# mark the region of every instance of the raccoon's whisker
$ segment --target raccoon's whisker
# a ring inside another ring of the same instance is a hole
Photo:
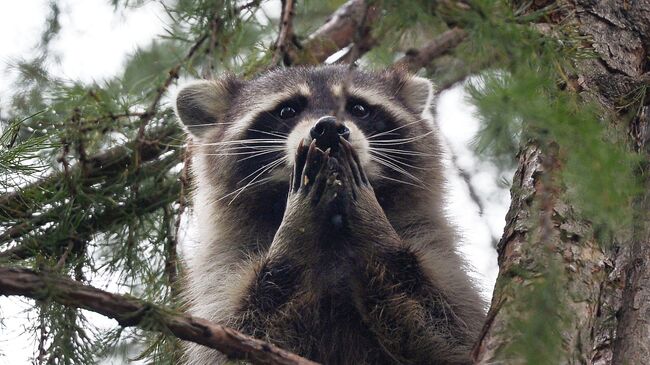
[[[288,136],[288,134],[285,134],[281,132],[272,132],[264,131],[250,128],[247,130],[251,131],[261,133],[272,136],[278,137],[282,139],[286,139]]]
[[[371,155],[375,161],[400,173],[422,184],[423,184],[423,181],[410,173],[401,167],[390,161],[381,156],[371,153]]]
[[[283,157],[263,166],[264,169],[257,174],[252,180],[243,187],[241,189],[233,198],[228,204],[230,205],[246,188],[250,186],[262,175],[267,172],[272,170],[277,166],[284,162],[285,159],[286,161],[286,156]],[[259,171],[261,169],[259,169],[255,171]]]
[[[284,149],[284,146],[282,146],[278,144],[271,145],[265,144],[261,145],[243,146],[224,146],[218,149],[217,151],[221,152],[225,152],[242,150],[247,151],[247,150],[251,150],[250,152],[255,153],[253,152],[265,150],[272,148],[275,149]]]
[[[222,153],[220,152],[225,152],[238,151],[236,152],[247,151],[253,152],[260,151],[270,149],[282,149],[286,147],[282,144],[268,144],[263,144],[241,145],[229,145],[219,146],[211,151]]]
[[[383,158],[406,167],[421,170],[427,170],[427,168],[420,167],[416,166],[414,166],[403,161],[401,161],[397,159],[399,157],[391,156],[390,155],[390,154],[377,151],[371,151],[371,153],[375,153],[377,155],[382,157]]]
[[[263,172],[263,170],[271,164],[277,161],[277,160],[268,163],[260,167],[248,175],[238,181],[235,185],[237,185],[241,184],[249,178],[254,175],[261,171]],[[253,179],[254,180],[255,176]]]
[[[256,175],[252,180],[242,187],[238,188],[224,196],[219,199],[218,201],[235,194],[237,195],[228,203],[229,205],[247,188],[261,184],[262,182],[266,182],[272,178],[272,177],[263,178],[259,180],[256,180],[267,171],[272,170],[276,166],[283,162],[284,158],[281,158],[263,166],[259,169],[258,169],[252,174],[248,176],[250,176],[259,171],[263,170]],[[247,178],[245,178],[236,183],[238,184]]]
[[[253,155],[243,159],[237,161],[242,161],[246,159],[255,157],[261,155],[270,153],[279,152],[284,150],[284,148],[273,148],[275,149],[270,149],[258,150],[242,152],[230,152],[226,151],[225,153],[206,153],[202,155],[207,156],[227,156],[248,155]]]
[[[236,185],[238,185],[242,183],[247,179],[260,171],[264,169],[270,165],[277,162],[282,162],[288,158],[285,156],[281,157],[283,158],[279,158],[279,159],[268,163],[262,166],[251,173],[237,182]]]
[[[280,141],[276,138],[253,138],[249,139],[238,139],[234,140],[226,141],[213,142],[212,144],[241,144],[250,143],[273,142],[278,142]]]
[[[413,124],[418,123],[422,120],[420,119],[413,122],[409,123],[384,132],[376,133],[368,136],[367,139],[377,138],[378,137],[383,136],[400,129],[404,128]]]
[[[378,178],[387,180],[392,181],[403,184],[419,188],[429,191],[431,190],[422,185],[416,184],[402,180],[390,177],[383,175],[378,175]]]
[[[377,177],[381,178],[397,182],[411,186],[417,187],[426,190],[431,191],[423,184],[418,184],[410,182],[395,178],[389,177],[381,174]],[[381,162],[377,161],[378,163],[382,164]],[[389,165],[387,167],[392,169]]]
[[[272,179],[272,177],[266,177],[256,181],[255,183],[250,185],[249,187],[262,185]],[[245,187],[241,187],[217,199],[217,202],[220,201],[241,191]]]
[[[369,148],[373,150],[385,152],[389,154],[394,154],[412,156],[434,157],[436,157],[436,155],[432,154],[430,154],[414,151],[398,149],[391,148],[375,147],[371,147]]]
[[[407,138],[397,139],[387,140],[383,140],[369,141],[370,146],[371,145],[380,145],[384,146],[387,145],[397,145],[409,143],[426,137],[427,136],[433,133],[435,131],[430,131],[428,132],[418,136]]]
[[[240,159],[237,160],[238,162],[245,161],[245,160],[257,157],[268,154],[275,153],[283,151],[283,149],[273,149],[275,150],[270,150],[256,153],[256,154]]]
[[[284,140],[274,139],[248,139],[246,140],[240,140],[228,141],[216,142],[197,144],[197,146],[210,146],[231,145],[249,145],[265,143],[274,144],[282,144],[286,142]]]
[[[193,124],[188,128],[201,127],[206,127],[216,125],[231,125],[236,123],[234,122],[215,122],[213,123],[207,123],[197,124]]]
[[[400,134],[396,132],[391,132],[389,133],[388,133],[384,135],[383,136],[383,137],[392,136],[400,136]],[[372,139],[369,137],[367,138],[365,139]],[[373,137],[375,136],[377,135],[373,135]]]
[[[284,126],[286,127],[290,127],[285,121],[277,117],[272,113],[268,111],[265,111],[265,113],[272,117],[274,120],[280,123]]]

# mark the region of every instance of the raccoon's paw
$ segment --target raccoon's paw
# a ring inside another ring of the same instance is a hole
[[[291,189],[289,195],[290,205],[303,206],[308,205],[316,215],[317,220],[324,221],[332,225],[336,228],[344,227],[350,204],[355,195],[353,187],[355,176],[358,181],[362,178],[357,169],[356,176],[348,162],[353,157],[340,149],[334,154],[330,149],[323,151],[317,147],[314,141],[309,146],[305,146],[301,143],[297,150],[294,168],[290,182]]]
[[[390,224],[381,206],[378,201],[374,191],[364,170],[357,153],[352,146],[347,140],[341,139],[341,155],[345,156],[342,170],[350,190],[353,200],[349,210],[348,223],[356,228],[351,233],[360,232],[373,232],[380,233],[385,237],[391,236],[396,238],[396,233]]]
[[[383,212],[376,199],[374,192],[357,154],[351,144],[341,137],[337,150],[333,153],[330,149],[323,151],[317,147],[314,141],[308,146],[300,144],[297,150],[294,168],[290,182],[290,204],[304,207],[307,203],[316,215],[316,219],[325,221],[337,229],[350,225],[349,217],[364,215],[374,218],[380,216],[385,220]]]
[[[317,147],[314,141],[308,146],[299,145],[296,157],[296,162],[292,176],[292,192],[308,197],[314,206],[322,204],[323,198],[327,198],[328,195],[334,195],[343,190],[343,185],[341,181],[341,169],[338,160],[332,155],[330,149],[323,151]]]

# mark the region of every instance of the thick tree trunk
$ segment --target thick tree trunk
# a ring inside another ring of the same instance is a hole
[[[591,41],[597,57],[581,61],[577,66],[576,83],[568,86],[586,99],[597,101],[607,109],[614,123],[629,130],[629,142],[645,159],[637,172],[645,183],[645,194],[635,202],[637,214],[632,227],[621,227],[616,236],[620,243],[596,242],[589,223],[576,218],[575,208],[564,201],[562,187],[554,178],[564,166],[555,153],[542,153],[555,148],[542,148],[529,141],[521,150],[512,189],[512,201],[503,236],[498,247],[500,271],[486,325],[474,352],[477,363],[526,363],[525,359],[508,350],[510,344],[520,340],[521,333],[511,330],[533,316],[549,315],[544,320],[557,322],[561,327],[559,345],[563,351],[545,356],[554,363],[573,364],[650,364],[650,202],[648,170],[650,127],[650,97],[644,93],[641,108],[637,102],[631,111],[625,101],[633,91],[648,88],[650,79],[650,1],[584,0],[558,1],[534,1],[538,9],[555,3],[563,6],[548,18],[554,23],[540,26],[552,33],[556,23],[572,24]],[[551,283],[557,292],[549,308],[528,305],[535,286]],[[554,269],[561,277],[551,277]]]

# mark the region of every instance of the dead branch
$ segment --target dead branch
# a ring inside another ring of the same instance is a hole
[[[416,72],[421,68],[426,66],[431,63],[434,59],[450,51],[463,41],[467,35],[465,31],[456,27],[446,31],[421,48],[408,51],[404,57],[396,62],[393,66],[395,68],[407,70],[411,72]]]
[[[347,63],[352,67],[357,60],[377,44],[377,40],[372,35],[370,23],[371,24],[378,18],[379,12],[378,7],[373,5],[365,4],[363,10],[361,18],[356,27],[356,31],[354,33],[351,46],[348,49],[347,53],[336,61],[338,63]]]
[[[322,63],[331,55],[349,45],[353,40],[358,27],[361,23],[364,16],[364,10],[366,6],[364,0],[349,0],[332,14],[326,23],[309,36],[302,44],[302,49],[291,51],[290,57],[293,63],[314,65]]]
[[[249,361],[256,364],[301,365],[317,365],[316,363],[262,341],[243,334],[233,329],[216,324],[203,319],[181,314],[129,296],[110,293],[105,291],[45,272],[38,273],[29,269],[19,268],[0,267],[0,294],[22,296],[38,300],[51,300],[64,305],[95,312],[116,320],[123,327],[137,327],[147,330],[170,334],[182,340],[189,341],[215,349],[225,354],[230,358]]]

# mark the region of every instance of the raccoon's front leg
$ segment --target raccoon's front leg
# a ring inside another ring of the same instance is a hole
[[[382,345],[398,362],[414,364],[470,364],[469,354],[478,330],[477,326],[469,327],[467,323],[483,315],[480,311],[465,305],[462,298],[453,297],[439,289],[444,286],[438,284],[422,263],[424,259],[417,250],[404,244],[387,219],[364,173],[356,153],[347,141],[341,140],[345,161],[342,171],[345,176],[341,179],[350,186],[350,195],[354,197],[351,202],[347,219],[349,230],[349,244],[356,247],[355,254],[360,265],[358,273],[352,280],[354,303],[368,326]]]
[[[282,222],[268,250],[260,260],[243,298],[239,313],[240,329],[254,336],[264,338],[294,351],[302,353],[312,350],[304,333],[297,332],[296,327],[301,327],[301,318],[296,318],[299,312],[303,312],[317,301],[318,295],[312,295],[313,283],[318,280],[319,269],[323,267],[323,258],[321,253],[332,250],[323,250],[331,240],[330,231],[341,228],[345,207],[340,203],[347,199],[342,199],[347,193],[340,182],[336,178],[340,173],[335,159],[330,158],[330,151],[321,151],[313,141],[308,147],[301,143],[296,154],[296,160],[291,178],[287,204]]]

